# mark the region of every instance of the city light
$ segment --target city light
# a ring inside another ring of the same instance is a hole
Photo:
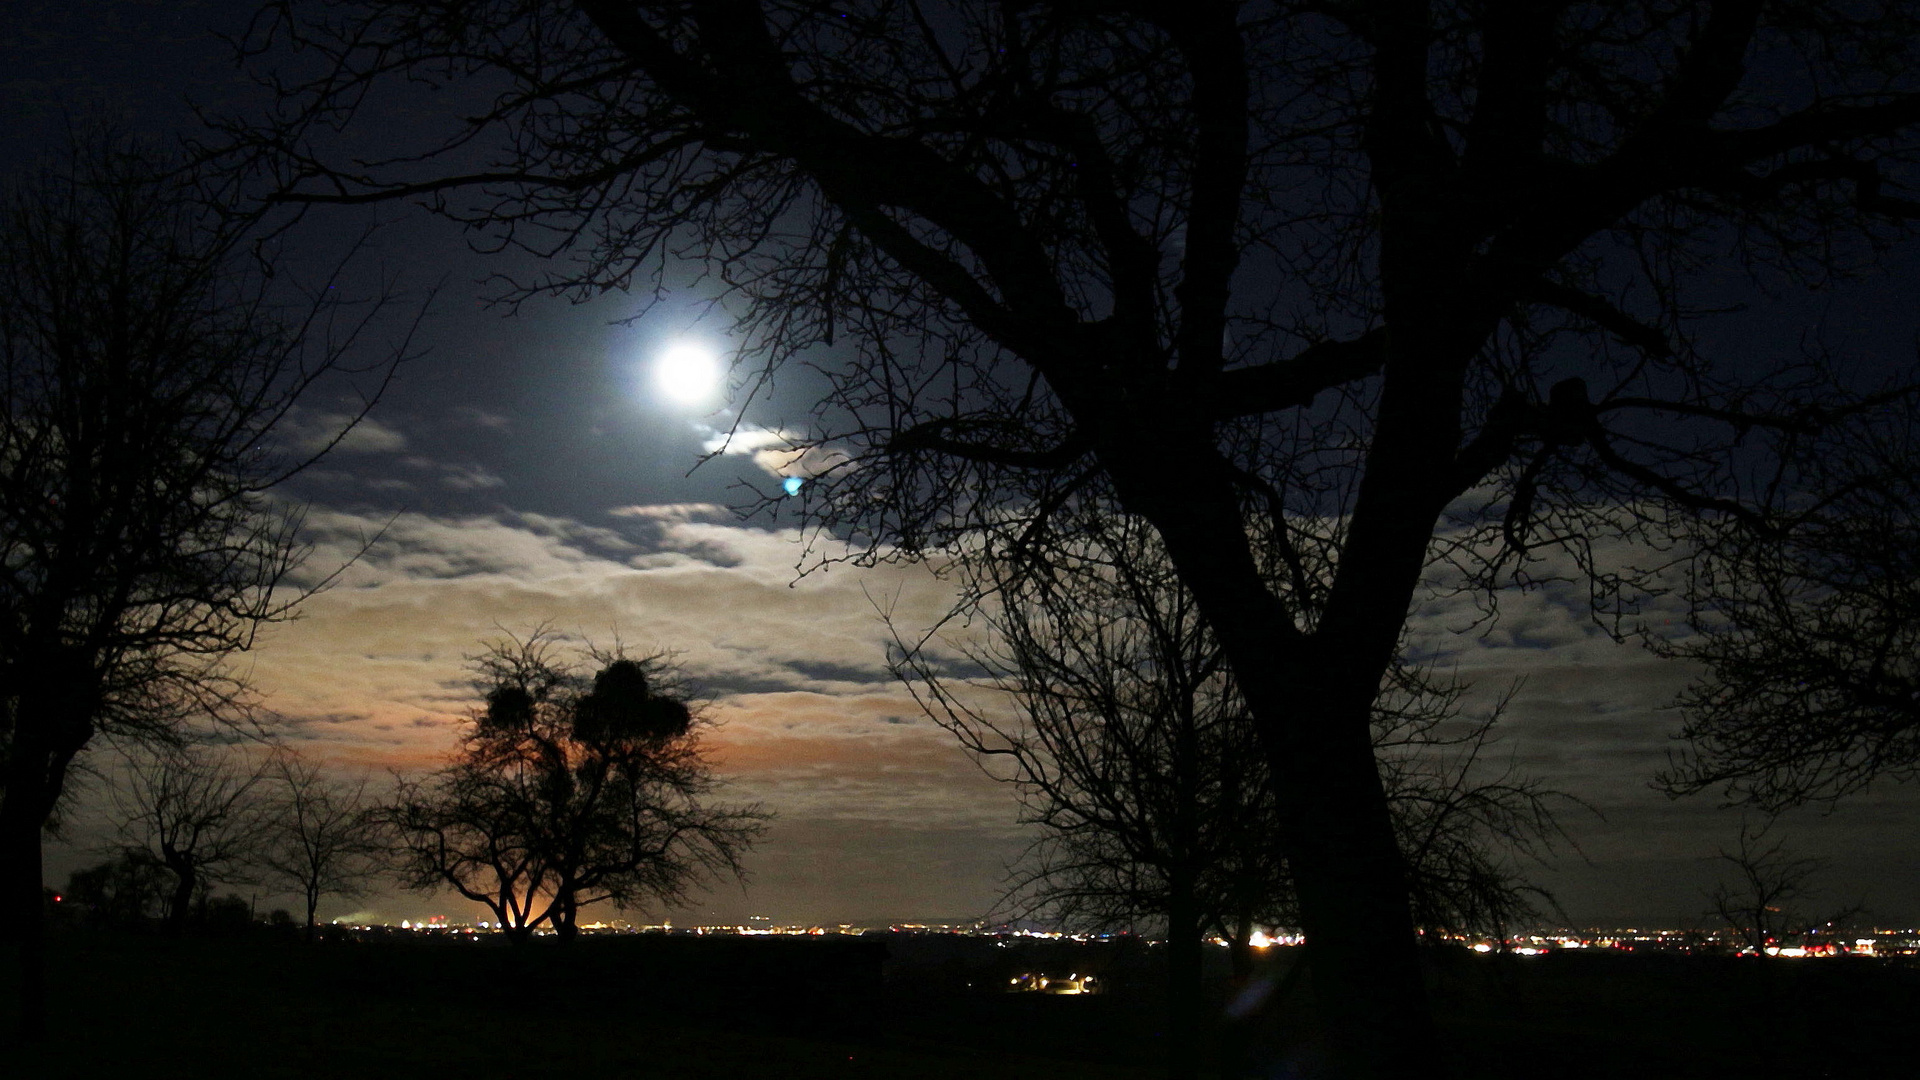
[[[1582,951],[1802,959],[1920,957],[1920,929],[1875,929],[1870,937],[1819,933],[1758,949],[1730,930],[1626,928],[1548,929],[1501,938],[1454,933],[1438,933],[1439,943],[1484,955],[1499,953],[1527,958]],[[875,935],[958,936],[988,939],[998,948],[1019,947],[1023,941],[1093,943],[1128,938],[1150,948],[1166,944],[1163,940],[1130,934],[1073,932],[984,922],[958,923],[910,922],[867,925],[848,923],[777,923],[769,916],[755,915],[740,923],[677,927],[671,923],[638,924],[618,919],[579,924],[578,932],[585,936],[642,934],[729,937],[855,937]],[[489,919],[462,923],[442,914],[401,920],[396,924],[334,924],[369,938],[400,933],[436,936],[457,935],[470,942],[502,933],[508,928]],[[1008,980],[1008,989],[1054,995],[1096,993],[1097,978],[1089,973],[1029,971]],[[1251,932],[1245,944],[1261,951],[1304,945],[1304,936],[1294,928],[1272,927]],[[551,937],[555,929],[544,925],[529,931],[535,937]],[[1217,946],[1231,946],[1231,941],[1214,934],[1206,940]]]

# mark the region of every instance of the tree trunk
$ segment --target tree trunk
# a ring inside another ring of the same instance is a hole
[[[549,919],[558,940],[562,943],[568,943],[574,940],[578,933],[577,915],[578,911],[573,888],[563,882],[556,887],[556,895],[549,908]]]
[[[1364,756],[1350,751],[1335,762],[1328,755],[1308,764],[1289,754],[1279,754],[1273,764],[1284,785],[1300,792],[1295,820],[1314,822],[1312,833],[1287,842],[1315,997],[1333,1051],[1348,1075],[1357,1078],[1398,1078],[1430,1074],[1435,1068],[1433,1031],[1403,865],[1393,834],[1369,746]]]
[[[38,1044],[46,1039],[48,1022],[46,934],[43,897],[41,832],[44,816],[30,811],[28,804],[37,801],[21,769],[10,769],[5,796],[0,802],[0,924],[14,948],[18,1002],[16,1029],[21,1044]]]
[[[1236,665],[1251,704],[1262,698],[1287,702],[1280,708],[1253,706],[1288,827],[1276,842],[1290,865],[1317,1007],[1343,1075],[1354,1080],[1393,1080],[1430,1074],[1434,1069],[1434,1031],[1418,950],[1405,869],[1374,760],[1369,721],[1374,680],[1361,695],[1350,695],[1346,710],[1318,707],[1304,665],[1290,679],[1269,665]]]
[[[1252,907],[1243,902],[1236,916],[1229,943],[1231,970],[1237,985],[1243,985],[1252,977],[1254,965],[1250,939],[1254,928]]]
[[[1248,698],[1287,694],[1290,724],[1272,724],[1273,709],[1255,711],[1283,810],[1282,849],[1289,860],[1314,996],[1331,1048],[1343,1076],[1368,1080],[1428,1075],[1442,1065],[1434,1060],[1436,1041],[1411,906],[1409,882],[1371,742],[1371,708],[1383,672],[1356,656],[1330,656],[1323,641],[1314,641],[1296,652],[1296,663],[1255,670]]]
[[[311,886],[307,888],[305,897],[306,903],[305,938],[306,943],[310,945],[315,941],[317,934],[316,914],[319,892]]]
[[[57,679],[40,679],[29,685],[10,687],[15,720],[5,760],[4,792],[0,792],[0,932],[14,943],[19,996],[17,1028],[21,1042],[35,1043],[45,1040],[49,1014],[42,830],[61,793],[67,765],[91,735],[91,716],[59,709],[59,695],[73,696],[72,687]]]
[[[166,864],[176,879],[168,910],[165,927],[168,934],[178,934],[183,932],[191,915],[193,898],[197,882],[196,874],[191,862],[178,857],[170,850],[166,850]]]
[[[1201,1043],[1200,1030],[1204,1014],[1201,1006],[1202,988],[1202,940],[1192,872],[1186,868],[1176,868],[1171,876],[1168,915],[1166,990],[1168,1031],[1167,1052],[1167,1074],[1171,1080],[1190,1080],[1198,1074]]]

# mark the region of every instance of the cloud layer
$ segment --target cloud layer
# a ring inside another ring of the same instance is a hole
[[[451,752],[475,696],[467,661],[488,640],[546,625],[581,641],[671,651],[710,703],[712,746],[732,799],[761,802],[779,817],[748,865],[753,878],[744,890],[726,884],[678,919],[739,921],[749,914],[816,922],[981,914],[995,903],[1004,865],[1023,847],[1011,790],[984,774],[888,675],[883,609],[909,634],[936,623],[952,604],[953,590],[926,566],[833,567],[796,578],[806,554],[798,531],[743,527],[711,502],[615,506],[595,521],[526,512],[390,516],[318,508],[308,515],[312,575],[338,572],[333,586],[307,603],[297,621],[272,628],[249,659],[255,684],[281,718],[280,733],[316,759],[345,770],[429,769]],[[1647,786],[1669,749],[1667,704],[1691,673],[1610,638],[1587,617],[1584,594],[1554,586],[1503,598],[1499,621],[1481,628],[1468,598],[1436,596],[1413,615],[1417,652],[1475,687],[1469,703],[1482,710],[1513,686],[1500,754],[1596,812],[1570,807],[1563,822],[1579,846],[1554,867],[1535,870],[1577,921],[1692,919],[1740,820],[1704,798],[1674,804]],[[1898,789],[1857,800],[1832,817],[1796,821],[1798,842],[1812,853],[1878,850],[1895,863],[1915,865],[1912,841],[1891,842],[1884,824],[1912,811],[1915,797]],[[1837,858],[1834,889],[1866,894],[1881,914],[1903,913],[1911,895],[1881,896],[1900,882]],[[401,895],[377,897],[372,910],[391,919],[466,910],[457,901]]]
[[[715,892],[715,905],[785,918],[825,919],[851,909],[894,917],[984,910],[995,898],[1000,864],[1018,848],[1007,789],[984,776],[942,730],[928,723],[886,670],[882,604],[909,625],[930,625],[952,604],[950,589],[924,567],[838,568],[795,579],[803,553],[799,533],[728,524],[711,504],[620,507],[600,525],[527,512],[441,517],[404,513],[389,519],[335,510],[313,511],[306,522],[315,544],[309,572],[339,571],[336,584],[304,605],[298,621],[272,629],[253,656],[254,681],[283,721],[284,734],[314,756],[342,768],[413,769],[429,767],[453,750],[459,725],[475,698],[466,660],[486,641],[545,624],[582,641],[670,651],[709,700],[718,727],[710,739],[733,799],[762,802],[779,816],[745,896],[728,887]],[[991,872],[952,880],[920,874],[919,866],[977,866],[984,858]],[[897,884],[878,890],[879,868],[898,856]],[[779,885],[809,865],[805,890]],[[842,863],[850,875],[840,888],[829,886]],[[395,910],[417,910],[417,903],[396,897]]]

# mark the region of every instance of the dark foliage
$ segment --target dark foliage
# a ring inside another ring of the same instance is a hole
[[[74,871],[69,877],[61,902],[82,913],[80,920],[94,926],[129,929],[143,928],[162,915],[168,894],[168,876],[164,869],[149,862],[120,855],[93,866]]]

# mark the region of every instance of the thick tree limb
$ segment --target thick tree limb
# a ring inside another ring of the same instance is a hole
[[[1385,360],[1385,331],[1376,328],[1350,340],[1315,343],[1286,361],[1225,371],[1213,378],[1202,391],[1198,406],[1204,414],[1216,420],[1275,412],[1310,405],[1318,393],[1378,374]]]
[[[970,461],[1016,468],[1042,470],[1061,469],[1082,457],[1091,449],[1091,440],[1079,432],[1073,432],[1053,448],[1036,451],[999,447],[952,437],[944,433],[963,422],[953,420],[940,420],[921,424],[901,431],[887,442],[889,453],[932,451]]]
[[[272,202],[349,205],[376,203],[442,192],[454,189],[493,184],[508,184],[559,191],[579,191],[610,182],[696,144],[698,140],[688,133],[650,145],[645,151],[627,156],[593,169],[573,174],[544,174],[525,171],[508,171],[461,174],[412,183],[382,185],[364,179],[364,190],[346,190],[343,177],[331,176],[337,190],[330,192],[288,190],[268,196]]]
[[[882,250],[960,305],[978,325],[1037,364],[1060,363],[1074,354],[1042,328],[1065,329],[1076,321],[1052,272],[1051,258],[1017,215],[977,179],[915,140],[864,133],[809,102],[795,86],[757,5],[739,0],[703,0],[691,9],[714,68],[705,71],[680,54],[628,5],[606,0],[577,0],[577,7],[667,93],[692,102],[698,114],[714,118],[715,126],[747,132],[754,144],[797,162]],[[907,211],[953,237],[980,260],[995,288],[990,291],[951,256],[918,239],[888,213],[889,208]]]
[[[1188,202],[1182,280],[1173,290],[1181,312],[1174,342],[1183,376],[1218,371],[1232,278],[1242,256],[1238,226],[1248,171],[1248,115],[1249,80],[1244,51],[1237,27],[1237,4],[1168,5],[1158,10],[1179,11],[1185,17],[1161,19],[1180,50],[1194,83],[1191,106],[1196,118],[1192,189]]]
[[[1605,299],[1572,287],[1543,278],[1535,278],[1519,287],[1517,299],[1558,307],[1607,331],[1623,342],[1652,356],[1669,357],[1675,353],[1665,333],[1658,328],[1642,322]]]

